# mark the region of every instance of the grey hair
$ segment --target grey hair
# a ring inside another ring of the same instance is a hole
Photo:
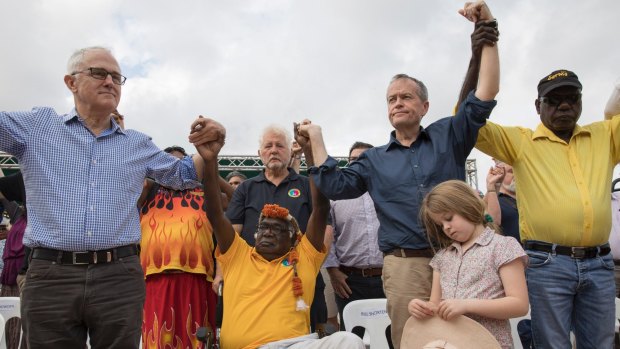
[[[96,50],[102,50],[112,55],[110,49],[104,47],[98,46],[92,46],[90,47],[82,48],[75,51],[70,57],[67,64],[67,74],[72,74],[78,71],[83,61],[84,55],[88,52]]]
[[[418,87],[418,91],[417,94],[420,99],[424,102],[428,101],[428,92],[427,88],[423,82],[406,74],[401,74],[396,75],[391,78],[390,84],[397,80],[402,79],[408,79],[416,83]]]
[[[259,138],[259,149],[261,149],[264,141],[265,135],[270,134],[274,134],[279,136],[283,136],[285,139],[286,146],[290,149],[292,142],[292,137],[290,132],[284,128],[280,126],[273,124],[275,125],[270,125],[265,128],[261,134]]]

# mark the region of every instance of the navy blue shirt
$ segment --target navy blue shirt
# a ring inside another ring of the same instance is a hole
[[[312,210],[309,179],[304,176],[298,174],[293,170],[289,168],[289,174],[277,187],[265,177],[264,172],[241,183],[234,192],[225,214],[233,224],[243,224],[243,230],[240,234],[252,247],[255,243],[254,234],[257,228],[258,221],[261,211],[265,204],[277,204],[288,209],[290,214],[297,220],[302,233],[306,231],[308,221]]]
[[[497,193],[501,212],[501,228],[504,235],[508,236],[512,236],[520,242],[519,221],[519,216],[516,199],[510,196],[503,193]]]
[[[426,128],[420,128],[420,132],[415,142],[409,147],[403,146],[395,137],[395,131],[391,132],[390,141],[385,145],[369,149],[347,168],[339,169],[336,160],[330,157],[319,167],[314,167],[309,170],[320,190],[331,200],[351,199],[358,197],[368,191],[373,199],[380,224],[378,234],[380,251],[388,252],[396,248],[421,249],[430,247],[425,232],[418,218],[421,203],[425,195],[436,185],[446,180],[455,179],[465,180],[465,167],[466,159],[476,142],[478,131],[485,123],[496,103],[495,101],[480,101],[472,92],[460,106],[455,116],[441,119],[431,124]]]

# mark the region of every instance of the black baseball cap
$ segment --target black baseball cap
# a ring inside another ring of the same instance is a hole
[[[559,87],[566,86],[572,86],[577,88],[581,90],[582,86],[577,76],[574,72],[566,70],[557,70],[547,75],[541,79],[538,85],[538,96],[540,97],[544,96],[551,91]]]

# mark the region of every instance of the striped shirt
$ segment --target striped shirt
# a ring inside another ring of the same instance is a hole
[[[343,266],[360,268],[383,267],[383,255],[378,246],[378,233],[379,223],[372,199],[367,192],[360,197],[355,199],[332,201],[330,214],[334,233],[334,241],[324,264],[325,268]]]
[[[140,224],[136,203],[143,187],[143,181],[148,176],[165,186],[177,189],[191,188],[197,185],[194,165],[190,157],[180,160],[159,150],[147,135],[131,130],[122,130],[113,120],[111,128],[95,137],[86,127],[74,108],[69,114],[59,115],[51,108],[37,107],[25,112],[0,112],[0,149],[15,156],[20,163],[26,189],[28,216],[28,224],[24,237],[24,244],[30,247],[41,247],[69,251],[101,250],[140,242]]]

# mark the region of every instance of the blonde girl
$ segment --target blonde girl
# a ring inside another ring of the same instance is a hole
[[[436,186],[423,200],[420,216],[425,226],[430,244],[440,249],[429,263],[433,269],[433,280],[430,301],[415,299],[410,302],[408,308],[411,315],[420,319],[432,316],[438,316],[445,320],[450,320],[459,315],[465,315],[479,322],[494,335],[503,348],[512,348],[512,341],[508,319],[525,315],[529,307],[525,275],[526,256],[524,251],[514,238],[496,234],[489,215],[485,215],[485,205],[472,188],[462,181],[450,180]]]

